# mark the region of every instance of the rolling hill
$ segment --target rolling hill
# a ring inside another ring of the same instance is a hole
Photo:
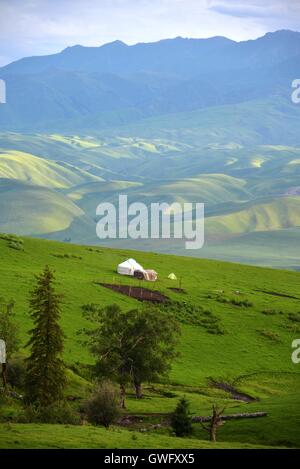
[[[76,219],[80,219],[80,224],[85,230],[89,230],[91,223],[82,210],[78,207],[62,194],[46,188],[29,184],[4,179],[0,179],[0,211],[1,213],[0,226],[1,231],[35,235],[43,235],[61,231],[70,228]]]
[[[282,197],[282,198],[248,204],[239,211],[224,215],[209,217],[206,221],[206,230],[207,234],[214,234],[219,233],[222,237],[222,234],[231,233],[239,234],[244,233],[255,232],[274,231],[296,227],[300,227],[300,197]]]
[[[101,181],[101,178],[92,175],[66,163],[61,162],[57,163],[40,158],[36,156],[24,152],[9,150],[0,150],[0,179],[4,179],[15,180],[45,187],[61,189],[70,187],[91,181]]]
[[[227,143],[220,143],[220,136],[216,137],[215,142],[203,145],[201,137],[197,136],[198,126],[192,132],[189,126],[171,130],[167,123],[164,138],[161,126],[151,130],[151,122],[146,133],[137,126],[116,133],[87,135],[35,134],[2,133],[0,139],[2,150],[0,157],[0,170],[3,197],[8,197],[9,206],[2,202],[2,231],[31,235],[40,235],[63,241],[67,239],[78,243],[100,244],[95,231],[95,212],[99,203],[105,201],[117,203],[119,194],[127,194],[130,202],[139,201],[148,205],[153,202],[204,202],[206,217],[206,242],[202,251],[190,253],[185,251],[183,243],[175,240],[165,243],[161,240],[111,241],[112,246],[138,247],[143,250],[151,250],[203,257],[221,258],[240,262],[297,268],[299,261],[297,243],[290,244],[288,257],[284,253],[284,235],[289,239],[290,231],[299,227],[299,202],[300,186],[298,173],[300,156],[300,150],[297,145],[249,145],[231,140]],[[262,241],[264,232],[268,233],[268,255],[255,255],[256,243],[249,235],[257,233]],[[15,218],[7,207],[15,206]],[[18,215],[26,212],[26,217]]]

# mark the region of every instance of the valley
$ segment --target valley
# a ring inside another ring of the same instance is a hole
[[[171,135],[160,136],[161,130],[146,137],[136,129],[120,130],[121,136],[98,134],[82,136],[74,135],[1,133],[0,138],[0,168],[1,212],[0,227],[2,231],[86,244],[107,244],[108,240],[99,240],[96,235],[96,208],[99,203],[108,201],[117,205],[119,194],[127,194],[129,203],[137,201],[149,205],[154,202],[205,203],[205,244],[203,249],[191,252],[185,251],[183,241],[173,239],[167,244],[162,240],[122,240],[129,249],[137,245],[139,249],[213,258],[217,257],[238,262],[271,265],[275,267],[297,268],[300,260],[297,244],[300,238],[300,220],[299,175],[300,147],[284,145],[246,145],[241,142],[203,145],[202,141],[192,141],[190,131],[181,128]],[[268,239],[263,256],[256,250]],[[112,246],[121,245],[119,240],[110,240]],[[280,243],[281,249],[276,248],[276,243]]]

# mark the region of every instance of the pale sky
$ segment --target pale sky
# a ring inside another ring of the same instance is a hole
[[[300,0],[0,0],[0,66],[25,56],[44,55],[58,52],[68,46],[79,44],[87,46],[96,46],[119,39],[129,44],[140,42],[149,42],[178,36],[200,38],[215,36],[224,36],[238,41],[257,38],[268,32],[280,29],[290,29],[300,31]]]

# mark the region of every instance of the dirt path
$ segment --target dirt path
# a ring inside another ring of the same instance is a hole
[[[245,393],[243,393],[239,391],[233,386],[227,383],[221,382],[217,382],[213,381],[212,384],[213,387],[223,390],[229,393],[233,399],[245,402],[253,402],[258,400],[249,395]]]

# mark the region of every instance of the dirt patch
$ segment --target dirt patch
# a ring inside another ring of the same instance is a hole
[[[281,293],[272,291],[258,290],[256,290],[256,291],[270,295],[275,296],[286,298],[289,298],[299,300],[300,298],[286,294]]]
[[[148,289],[144,287],[139,287],[127,285],[122,285],[103,283],[97,283],[104,287],[125,295],[136,299],[140,301],[145,301],[155,303],[164,303],[170,300],[168,297],[158,291]]]
[[[180,288],[173,287],[169,287],[168,289],[177,293],[186,293],[186,291],[184,289]]]
[[[235,387],[227,383],[221,382],[212,381],[211,384],[214,387],[230,393],[232,398],[236,400],[247,402],[253,402],[258,400],[249,395],[238,391]]]

